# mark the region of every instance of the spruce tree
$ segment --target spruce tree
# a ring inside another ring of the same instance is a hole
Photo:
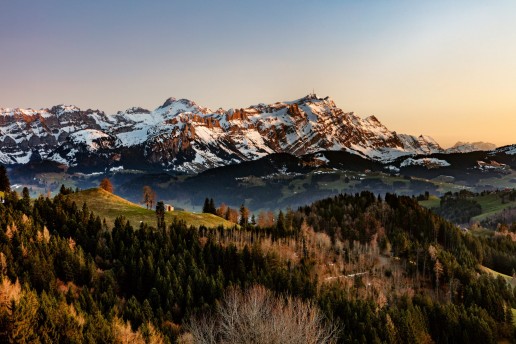
[[[277,221],[276,226],[277,233],[280,235],[284,235],[285,233],[285,218],[283,212],[280,210]]]
[[[210,207],[209,200],[210,199],[206,198],[205,199],[202,211],[204,213],[209,213],[210,211]]]
[[[158,230],[165,230],[165,207],[163,201],[159,201],[156,205],[156,206],[157,226]]]
[[[249,214],[249,210],[242,204],[240,208],[240,225],[245,227],[248,223]]]
[[[26,214],[27,213],[30,211],[30,204],[31,206],[30,200],[30,196],[29,189],[26,187],[24,187],[22,191],[22,199],[21,201],[23,206],[23,210]]]
[[[209,205],[209,213],[214,214],[216,214],[216,209],[215,204],[213,198],[210,198]]]

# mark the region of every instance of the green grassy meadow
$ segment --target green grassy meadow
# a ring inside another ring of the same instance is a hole
[[[419,202],[420,205],[426,208],[430,209],[435,207],[439,207],[440,203],[440,198],[436,196],[432,195],[431,195],[428,200],[420,201]]]
[[[489,216],[494,215],[499,212],[506,208],[512,207],[516,207],[516,202],[507,202],[504,204],[499,196],[495,194],[490,194],[488,195],[475,197],[475,200],[481,205],[482,209],[482,214],[479,215],[472,218],[472,221],[480,221]]]
[[[105,218],[108,226],[113,226],[115,219],[119,216],[123,215],[128,219],[133,227],[137,228],[141,221],[155,227],[156,219],[155,211],[146,209],[146,208],[99,188],[94,188],[70,194],[66,197],[76,202],[77,206],[81,207],[85,202],[89,209],[102,218]],[[185,211],[173,211],[165,213],[165,222],[172,223],[174,219],[185,221],[188,225],[197,226],[216,227],[220,225],[231,228],[234,224],[219,217],[211,214],[187,212]]]

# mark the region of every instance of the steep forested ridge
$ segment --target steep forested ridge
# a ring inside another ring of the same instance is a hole
[[[516,257],[516,246],[508,237],[478,238],[462,233],[459,229],[420,206],[412,198],[387,195],[384,200],[366,192],[356,195],[342,195],[317,202],[310,206],[280,214],[272,226],[263,228],[249,224],[241,228],[225,229],[189,228],[182,222],[167,223],[165,228],[156,229],[145,224],[136,229],[121,216],[111,229],[85,206],[74,204],[61,194],[52,199],[41,197],[31,202],[26,192],[20,200],[15,193],[7,193],[5,203],[0,204],[0,313],[0,340],[14,342],[121,342],[124,337],[136,342],[175,342],[180,336],[185,322],[191,315],[212,311],[228,286],[245,288],[258,283],[274,291],[316,301],[329,321],[339,324],[341,342],[380,342],[403,343],[426,342],[494,342],[501,338],[515,339],[510,310],[516,307],[515,291],[501,278],[496,279],[480,272],[480,264],[505,273],[512,267],[503,265],[503,257]]]

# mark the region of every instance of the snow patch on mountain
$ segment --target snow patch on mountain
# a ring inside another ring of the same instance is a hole
[[[385,170],[386,170],[391,173],[399,173],[400,171],[400,169],[393,165],[387,165],[386,167],[385,165]]]
[[[98,140],[103,138],[107,138],[110,136],[99,130],[89,129],[85,130],[81,130],[74,133],[70,134],[69,139],[75,143],[81,143],[86,145],[90,151],[94,151],[99,149],[99,145]]]
[[[17,152],[13,154],[6,154],[2,152],[0,152],[0,163],[8,165],[11,164],[25,164],[29,162],[32,156],[32,152],[28,151],[30,152]]]
[[[325,155],[324,153],[318,153],[314,155],[314,160],[318,162],[319,164],[324,165],[328,164],[330,161]]]
[[[13,162],[11,158],[6,154],[2,152],[0,152],[0,163],[5,164],[12,164]]]
[[[516,144],[514,145],[510,145],[501,147],[495,150],[494,152],[502,153],[502,152],[508,155],[516,155]]]
[[[430,169],[430,168],[434,168],[445,167],[450,166],[450,162],[449,164],[446,160],[443,160],[435,158],[422,158],[418,159],[408,158],[403,161],[400,165],[400,167],[415,166],[424,166]]]
[[[47,156],[47,159],[58,163],[70,166],[73,166],[74,164],[71,158],[66,156],[64,157],[55,152]],[[73,152],[68,153],[72,155],[73,155]]]
[[[400,157],[413,155],[414,153],[408,150],[405,150],[393,148],[381,148],[379,149],[368,149],[362,151],[364,157],[369,158],[380,161],[384,163],[388,163],[392,162]]]

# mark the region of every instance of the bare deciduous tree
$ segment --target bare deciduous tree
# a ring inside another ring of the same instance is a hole
[[[113,193],[114,189],[112,184],[110,180],[106,177],[100,182],[99,187],[102,189],[111,193]]]
[[[299,299],[290,297],[279,297],[270,291],[261,286],[255,286],[244,292],[237,289],[230,289],[225,295],[215,314],[211,317],[192,318],[187,327],[193,338],[193,343],[209,344],[220,343],[232,343],[236,344],[253,343],[303,344],[336,343],[338,328],[334,325],[326,323],[323,316],[317,306],[311,302],[305,302]]]
[[[153,202],[154,204],[156,198],[156,194],[152,189],[150,186],[145,185],[143,189],[143,203],[145,203],[148,210],[153,208]]]
[[[219,207],[216,210],[216,215],[218,215],[220,217],[226,218],[225,217],[227,210],[228,206],[224,203],[221,203]]]
[[[274,213],[271,211],[266,211],[268,212],[263,211],[260,211],[259,215],[258,213],[258,226],[262,228],[274,226]]]

